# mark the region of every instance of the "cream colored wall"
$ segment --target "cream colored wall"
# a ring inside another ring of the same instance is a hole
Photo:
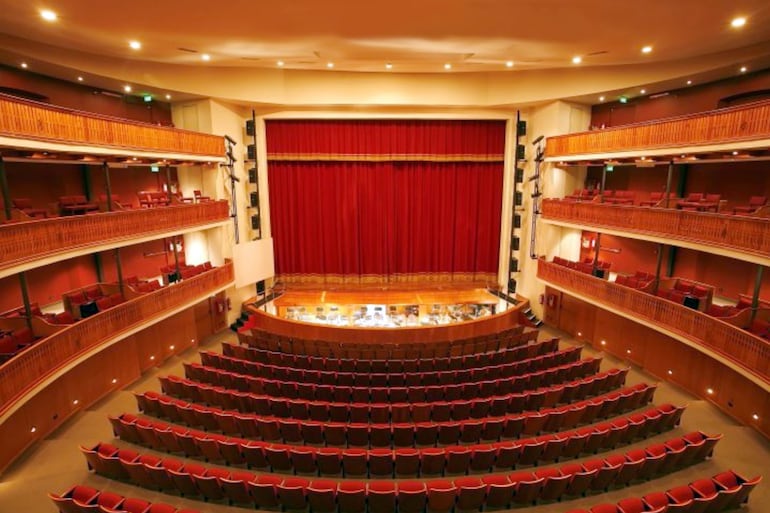
[[[535,174],[534,148],[529,144],[527,150],[528,159],[525,169],[524,198],[524,207],[521,232],[522,256],[519,264],[520,270],[517,286],[517,293],[528,298],[536,315],[542,318],[543,310],[536,298],[545,291],[543,284],[537,280],[537,260],[530,258],[530,252],[539,257],[544,256],[550,259],[556,254],[570,259],[576,253],[579,257],[580,231],[551,226],[538,219],[535,229],[536,237],[535,247],[532,249],[530,242],[532,230],[532,195],[535,184],[527,179]],[[590,122],[590,108],[561,101],[557,101],[544,106],[532,109],[528,114],[528,140],[533,140],[541,135],[548,137],[587,129]],[[542,163],[540,169],[540,189],[543,194],[541,198],[562,197],[584,183],[587,168],[562,168],[549,163]]]

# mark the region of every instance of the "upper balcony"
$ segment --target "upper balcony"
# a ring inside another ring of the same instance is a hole
[[[141,157],[190,161],[224,161],[224,139],[219,136],[160,126],[63,108],[0,94],[0,147],[13,149],[57,152],[95,156],[99,155]]]
[[[564,226],[589,229],[622,236],[687,247],[770,266],[770,218],[690,211],[667,208],[646,207],[589,202],[578,202],[546,198],[542,203],[542,214],[545,221]]]
[[[770,342],[754,335],[737,326],[674,302],[634,289],[627,287],[543,260],[538,260],[538,279],[553,287],[588,302],[649,326],[713,356],[739,371],[753,381],[766,389],[770,389]]]
[[[545,156],[548,161],[575,162],[630,158],[642,155],[651,156],[679,156],[683,154],[704,153],[756,148],[764,149],[770,146],[770,101],[764,101],[701,113],[630,125],[557,136],[547,138]]]

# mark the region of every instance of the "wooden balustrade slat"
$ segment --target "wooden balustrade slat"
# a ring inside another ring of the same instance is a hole
[[[224,139],[220,136],[158,126],[52,106],[37,102],[0,94],[0,134],[5,136],[61,143],[158,152],[221,158],[224,153]]]
[[[725,215],[668,209],[575,202],[552,199],[544,199],[542,203],[542,214],[544,219],[568,222],[591,226],[618,229],[623,231],[687,241],[726,248],[764,257],[770,257],[770,219],[741,216]]]
[[[738,327],[698,311],[647,293],[623,286],[550,262],[539,260],[537,274],[539,278],[552,284],[593,299],[601,303],[657,324],[671,331],[678,333],[703,346],[716,351],[764,380],[770,380],[770,342],[756,336]]]
[[[175,284],[150,293],[145,294],[74,324],[35,344],[7,362],[0,367],[0,412],[4,411],[22,392],[40,382],[59,368],[86,351],[90,350],[119,333],[193,300],[204,298],[234,279],[233,264],[229,262],[223,266],[215,268]]]
[[[765,139],[770,137],[770,102],[764,101],[681,117],[585,132],[549,137],[546,142],[545,157],[555,158],[575,155],[608,153],[622,151],[705,145],[728,142]]]
[[[53,254],[65,252],[74,248],[82,248],[126,239],[223,221],[230,218],[227,201],[212,201],[195,204],[183,204],[160,208],[130,210],[98,214],[52,218],[16,223],[12,223],[0,226],[0,269],[6,268]]]

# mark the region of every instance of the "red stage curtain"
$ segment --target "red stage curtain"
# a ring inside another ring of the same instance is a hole
[[[502,192],[502,166],[498,163],[370,162],[271,162],[269,170],[271,217],[276,259],[276,274],[288,282],[393,282],[419,280],[480,282],[494,280],[497,272]]]
[[[268,120],[266,124],[267,132],[267,155],[269,160],[444,160],[503,161],[505,142],[505,121],[453,120]]]

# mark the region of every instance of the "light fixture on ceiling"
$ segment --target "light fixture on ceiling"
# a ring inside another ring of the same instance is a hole
[[[78,76],[77,79],[80,83],[81,82],[85,79],[81,76]]]
[[[599,99],[600,102],[604,102],[605,100],[605,96],[600,96]]]
[[[444,69],[446,70],[450,70],[452,67],[453,66],[449,63],[445,63],[447,64],[444,64]]]
[[[123,88],[123,89],[126,93],[130,93],[132,91],[132,87],[129,85],[125,85]]]
[[[514,62],[512,61],[507,61],[506,63],[506,67],[511,68],[514,66]]]
[[[203,54],[201,54],[201,59],[204,61],[209,61],[211,60],[211,56],[209,54],[205,53]]]
[[[714,389],[709,387],[709,388],[706,389],[707,394],[712,395],[714,394]]]
[[[580,56],[574,56],[572,59],[572,63],[575,64],[580,64],[582,61],[582,57]]]
[[[326,66],[330,69],[334,67],[334,63],[332,62],[327,62]]]
[[[641,89],[640,92],[640,94],[646,94],[646,89]]]
[[[746,22],[747,21],[745,17],[740,16],[740,17],[733,18],[731,22],[731,26],[734,28],[740,28],[744,26],[745,26]]]
[[[752,419],[756,421],[760,420],[759,419],[759,418],[758,414],[754,413],[753,415],[752,413]]]
[[[129,42],[129,47],[134,50],[140,50],[142,46],[141,42],[140,42],[136,40],[132,40],[130,41]]]
[[[740,69],[741,74],[742,73],[745,73],[747,71],[747,67],[746,66],[742,66]]]
[[[39,11],[41,17],[45,20],[49,22],[53,22],[57,20],[58,19],[58,15],[53,11],[49,9],[43,9]]]
[[[21,68],[26,69],[28,68],[28,64],[25,62],[23,62],[20,64]]]
[[[686,84],[688,85],[692,85],[692,80],[687,80]]]
[[[277,61],[276,65],[279,67],[283,67],[285,63],[283,62],[285,61],[280,60],[278,61]]]
[[[391,70],[393,67],[392,63],[386,63],[385,66],[386,69]]]
[[[652,52],[653,48],[653,47],[649,45],[645,45],[647,46],[642,47],[641,52],[645,54],[648,54]]]
[[[166,94],[165,97],[168,101],[169,100],[172,98],[171,94]]]

